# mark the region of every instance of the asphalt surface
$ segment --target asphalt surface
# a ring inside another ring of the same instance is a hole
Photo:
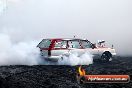
[[[21,66],[16,65],[18,66],[0,66],[0,88],[132,88],[132,78],[131,81],[128,83],[124,83],[106,84],[79,84],[77,81],[76,76],[78,72],[78,67],[80,66],[68,66],[46,65],[27,66],[19,65]],[[118,57],[111,62],[105,63],[97,61],[94,62],[94,64],[87,66],[82,66],[86,71],[87,74],[121,74],[130,75],[131,79],[132,77],[132,57]]]

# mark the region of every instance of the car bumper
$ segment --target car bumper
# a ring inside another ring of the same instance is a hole
[[[115,58],[116,57],[116,53],[110,53],[112,54],[112,58]]]

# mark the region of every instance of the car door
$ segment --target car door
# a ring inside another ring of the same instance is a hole
[[[74,54],[75,53],[79,56],[80,56],[85,53],[85,51],[82,47],[80,41],[81,40],[70,40],[72,41],[68,41],[68,44],[69,48],[68,46],[69,52]]]
[[[68,52],[67,45],[67,41],[63,40],[56,40],[54,46],[54,47],[51,52],[53,56],[59,56],[63,55],[63,54]]]
[[[85,52],[87,52],[95,56],[98,56],[99,55],[99,51],[98,48],[94,47],[93,46],[93,45],[90,41],[86,40],[82,40],[82,46],[85,50]]]

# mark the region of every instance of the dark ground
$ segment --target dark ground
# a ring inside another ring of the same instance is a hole
[[[98,88],[96,87],[103,88],[132,88],[132,79],[131,80],[129,83],[107,84],[78,84],[76,78],[76,76],[77,70],[79,66],[48,66],[44,65],[30,66],[24,66],[20,65],[22,66],[1,66],[0,69],[0,88]],[[83,67],[86,71],[87,74],[121,74],[130,75],[131,77],[132,78],[132,57],[117,57],[117,58],[113,60],[114,61],[108,63],[94,62],[94,64],[87,66],[83,66]]]

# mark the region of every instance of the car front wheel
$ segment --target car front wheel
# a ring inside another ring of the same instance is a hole
[[[103,61],[104,61],[108,62],[112,60],[112,55],[109,53],[106,52],[102,54],[101,59]]]

